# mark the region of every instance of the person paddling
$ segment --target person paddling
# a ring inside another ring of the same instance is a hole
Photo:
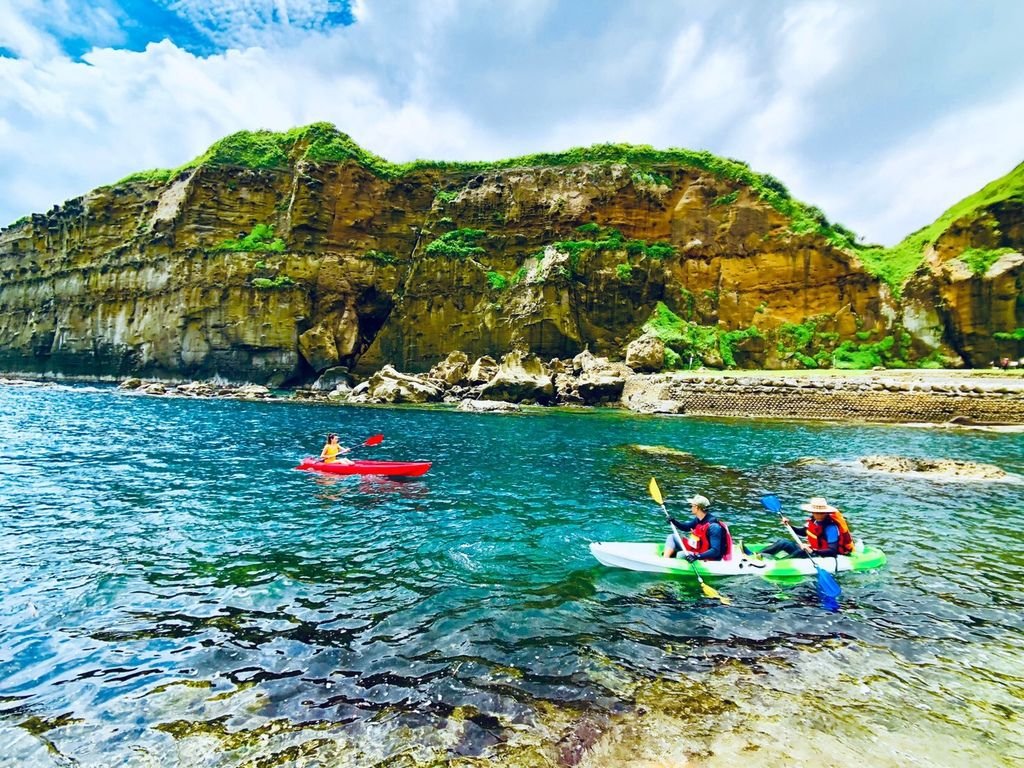
[[[685,551],[685,559],[691,563],[697,560],[716,560],[729,559],[732,549],[732,540],[726,524],[709,513],[710,501],[706,496],[698,494],[686,501],[691,505],[692,520],[684,523],[671,518],[671,522],[678,531],[690,532],[692,536],[681,542],[674,532],[667,537],[663,552],[665,557],[676,557],[678,553]],[[696,539],[695,543],[691,543],[691,538]]]
[[[351,460],[343,457],[339,459],[339,454],[347,453],[350,449],[340,446],[337,435],[333,433],[328,434],[326,442],[320,454],[320,458],[323,463],[334,463],[353,464]]]
[[[790,538],[780,539],[760,551],[759,555],[770,555],[781,553],[794,557],[834,557],[840,555],[849,555],[853,550],[853,541],[849,526],[838,508],[831,505],[822,497],[814,497],[806,504],[801,505],[801,509],[811,514],[805,526],[791,526],[796,534],[807,537],[806,543],[800,544]],[[783,526],[790,526],[789,518],[781,517]],[[744,546],[742,551],[749,555],[754,554]]]

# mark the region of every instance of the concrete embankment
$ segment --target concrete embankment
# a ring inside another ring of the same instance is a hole
[[[872,372],[823,371],[819,372],[689,372],[631,378],[626,384],[621,401],[629,408],[643,412],[685,413],[690,415],[833,420],[1024,425],[1024,375],[983,371],[907,371]]]

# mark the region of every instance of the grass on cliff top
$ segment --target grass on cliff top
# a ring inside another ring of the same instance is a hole
[[[868,271],[884,280],[899,297],[903,285],[923,261],[925,248],[932,244],[957,220],[971,216],[999,202],[1006,200],[1024,201],[1024,162],[1007,174],[960,201],[946,211],[933,223],[913,233],[891,248],[863,248],[858,254]]]
[[[118,184],[140,181],[166,181],[185,170],[205,164],[239,166],[257,169],[285,168],[296,161],[335,162],[355,161],[378,177],[396,179],[418,170],[432,169],[462,173],[477,173],[503,169],[621,163],[652,175],[650,179],[662,182],[670,181],[669,176],[651,174],[652,167],[681,166],[706,171],[718,177],[751,188],[767,203],[792,220],[791,230],[796,234],[817,233],[839,248],[855,248],[855,234],[839,224],[830,223],[821,210],[794,199],[782,182],[769,174],[755,172],[744,162],[714,155],[710,152],[674,148],[660,150],[648,145],[601,144],[552,153],[539,153],[492,161],[453,162],[421,160],[395,164],[367,151],[330,123],[320,122],[283,132],[261,131],[240,131],[215,142],[205,153],[176,169],[143,171],[121,179]]]

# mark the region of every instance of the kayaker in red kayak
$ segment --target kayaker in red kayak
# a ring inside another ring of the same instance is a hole
[[[339,454],[347,453],[350,449],[340,446],[337,435],[333,433],[329,433],[319,458],[325,463],[353,464],[352,460],[343,457],[338,459]]]

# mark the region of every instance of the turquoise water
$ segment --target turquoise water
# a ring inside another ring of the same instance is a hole
[[[0,765],[562,765],[767,765],[828,753],[833,765],[1016,765],[1023,760],[1024,651],[1022,647],[1024,484],[927,481],[856,472],[845,462],[876,453],[980,461],[1024,476],[1024,436],[876,426],[847,426],[641,417],[610,411],[483,415],[424,409],[388,409],[148,398],[101,388],[0,387]],[[843,611],[822,612],[811,580],[791,586],[738,578],[713,582],[733,603],[708,602],[691,582],[604,568],[588,555],[591,540],[663,540],[666,526],[645,488],[655,474],[671,511],[685,515],[684,495],[706,493],[737,535],[768,540],[782,531],[757,503],[760,493],[777,492],[791,512],[810,495],[824,495],[845,509],[857,535],[887,551],[890,566],[878,573],[841,575]],[[337,431],[350,446],[379,431],[386,439],[364,458],[435,461],[430,473],[417,481],[322,477],[292,470],[301,456],[318,451],[326,431]],[[650,456],[637,446],[670,446],[694,458]],[[817,457],[832,463],[795,466],[799,457]]]

